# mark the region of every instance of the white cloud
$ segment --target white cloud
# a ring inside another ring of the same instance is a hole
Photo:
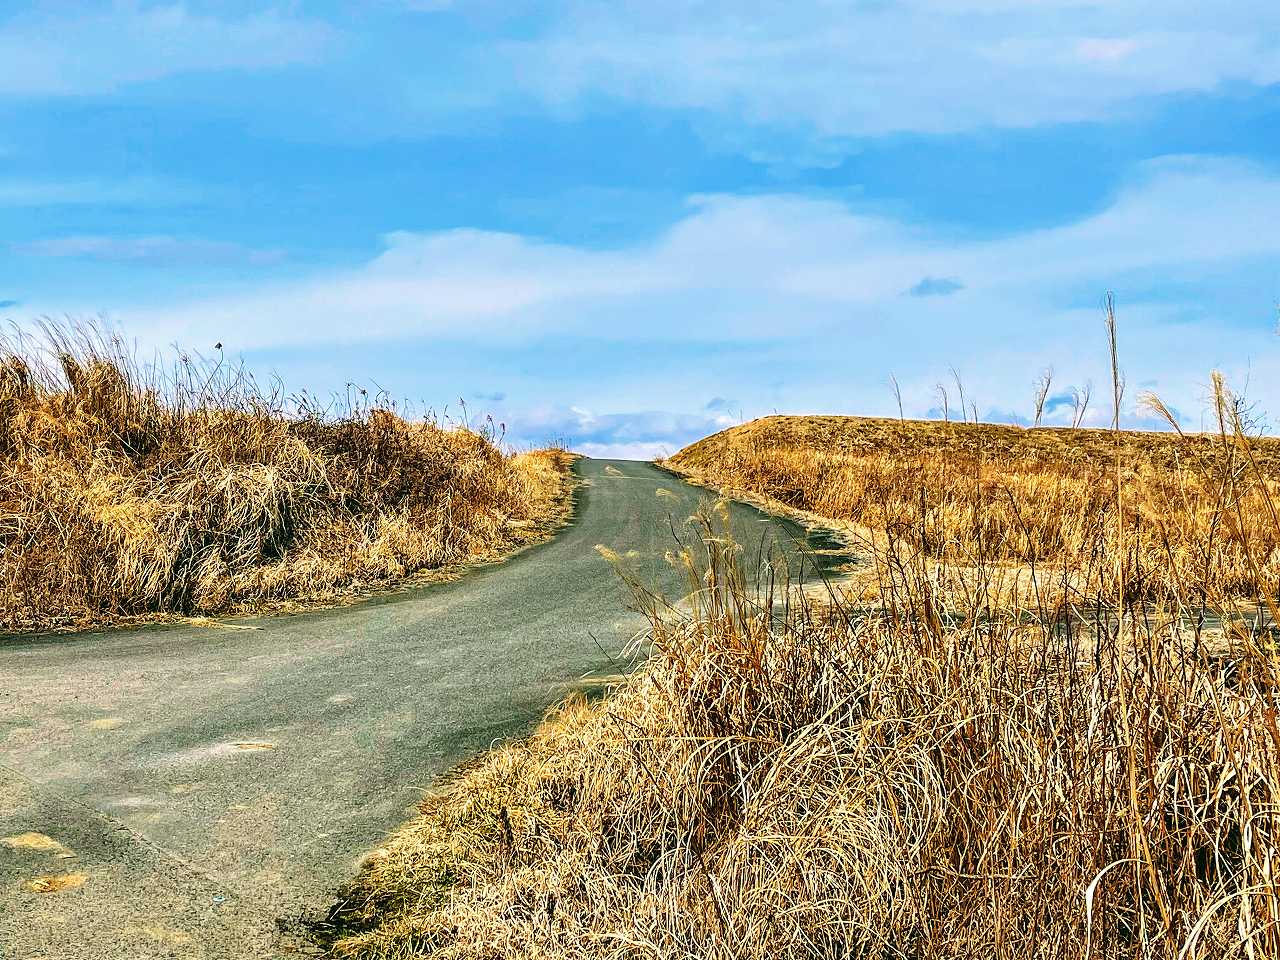
[[[292,103],[289,116],[268,109],[266,122],[302,124],[312,137],[320,127],[420,133],[436,124],[473,123],[478,110],[527,112],[533,99],[559,113],[598,108],[603,96],[652,107],[696,110],[700,129],[757,156],[787,152],[786,163],[829,163],[842,138],[902,131],[947,132],[1115,117],[1142,98],[1280,83],[1280,6],[1266,0],[1219,4],[1171,0],[1157,6],[1134,0],[652,0],[513,2],[433,0],[384,0],[378,8],[425,11],[425,15],[391,29],[419,29],[421,44],[388,42],[378,17],[341,18],[341,30],[283,0],[230,15],[224,3],[126,1],[44,4],[0,22],[0,95],[108,94],[133,85],[189,72],[274,69],[323,60],[338,48],[352,56],[320,79],[323,89],[345,83],[346,95]],[[258,106],[239,97],[232,109],[252,115]]]
[[[136,316],[142,328],[166,328],[177,324],[187,332],[221,330],[224,341],[243,337],[244,346],[272,346],[316,340],[353,341],[422,335],[471,339],[498,334],[520,337],[546,332],[549,326],[539,310],[557,305],[608,301],[671,287],[677,280],[662,275],[661,264],[633,254],[599,253],[532,241],[514,235],[463,230],[424,235],[397,233],[386,237],[387,250],[362,268],[341,274],[258,290],[243,296],[158,310]]]
[[[642,411],[619,414],[598,414],[574,404],[568,408],[544,408],[525,412],[514,419],[516,436],[534,443],[544,443],[551,439],[566,443],[573,449],[589,457],[648,460],[672,454],[689,443],[736,423],[735,419],[725,416],[708,416],[704,414],[682,414],[665,411]]]
[[[576,371],[575,385],[650,405],[660,390],[669,409],[698,410],[715,395],[751,396],[757,407],[846,404],[887,409],[886,374],[896,371],[917,411],[932,405],[933,381],[953,363],[961,368],[982,405],[1010,406],[1045,363],[1058,365],[1064,386],[1091,376],[1102,383],[1098,299],[1108,287],[1120,291],[1125,335],[1144,373],[1192,390],[1216,364],[1240,374],[1253,362],[1255,386],[1278,391],[1272,408],[1280,412],[1280,373],[1269,327],[1280,267],[1280,179],[1239,161],[1169,158],[1149,164],[1108,209],[1075,223],[994,240],[957,241],[831,203],[789,196],[694,198],[688,217],[647,246],[602,252],[477,231],[392,235],[384,252],[361,268],[216,299],[118,313],[131,332],[157,343],[222,341],[234,350],[363,342],[444,340],[530,351],[530,365],[559,362],[536,348],[551,339],[613,341],[621,359],[636,345],[663,341],[707,359],[671,367],[666,381],[605,386],[599,371]],[[1216,290],[1260,290],[1254,315],[1217,317],[1205,312]],[[928,277],[948,279],[949,296],[913,297],[904,294]],[[649,442],[652,438],[609,438],[609,442]],[[1191,397],[1172,400],[1193,409]]]
[[[1280,7],[1265,0],[1224,5],[1172,0],[1155,7],[1137,0],[898,0],[879,4],[822,0],[688,3],[681,0],[619,0],[610,4],[568,3],[550,34],[507,47],[527,88],[562,108],[585,102],[598,93],[657,106],[702,109],[732,114],[748,122],[788,127],[802,122],[831,137],[901,131],[951,132],[987,126],[1020,126],[1102,118],[1140,97],[1210,90],[1229,83],[1264,85],[1280,82]]]
[[[196,12],[186,3],[150,3],[137,0],[119,0],[113,3],[47,5],[0,22],[0,94],[55,95],[108,93],[125,86],[188,72],[277,68],[317,59],[332,44],[334,32],[322,23],[298,17],[286,6],[272,6],[238,18]]]
[[[1076,56],[1085,61],[1094,62],[1114,63],[1129,57],[1142,46],[1139,41],[1133,39],[1091,38],[1079,39],[1075,45]]]
[[[649,461],[669,456],[681,449],[681,444],[666,441],[660,442],[604,443],[587,442],[573,445],[573,450],[589,458]]]

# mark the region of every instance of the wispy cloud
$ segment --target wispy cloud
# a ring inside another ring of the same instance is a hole
[[[23,208],[69,206],[144,207],[166,207],[184,204],[200,197],[203,192],[194,186],[163,178],[136,177],[116,179],[29,179],[18,178],[0,179],[0,207]]]
[[[966,303],[1002,298],[1039,301],[1044,308],[1069,301],[1081,284],[1094,289],[1134,271],[1168,270],[1173,276],[1181,265],[1222,263],[1280,254],[1280,236],[1268,227],[1280,216],[1280,180],[1241,163],[1192,158],[1170,158],[1147,165],[1141,178],[1104,211],[1077,222],[992,241],[947,242],[890,218],[856,213],[837,203],[789,196],[692,198],[690,215],[651,245],[616,251],[586,250],[482,230],[389,235],[386,251],[361,269],[258,289],[236,298],[184,304],[138,318],[161,324],[165,316],[180,317],[184,324],[217,324],[253,345],[425,335],[475,340],[499,331],[513,339],[594,328],[602,311],[647,318],[644,324],[614,323],[612,336],[750,339],[774,337],[784,316],[787,334],[825,328],[838,310],[887,307],[929,317],[942,307],[897,304],[901,291],[919,285],[921,277],[966,277]],[[300,321],[264,327],[254,319],[264,314]],[[932,280],[925,289],[945,288],[948,281]]]
[[[87,235],[45,239],[10,245],[13,251],[26,256],[82,259],[109,262],[124,262],[161,266],[203,264],[215,265],[240,263],[263,265],[278,263],[286,257],[284,251],[256,249],[233,243],[162,235],[158,236],[124,237]]]
[[[1156,11],[1136,0],[1081,4],[1075,0],[1004,2],[1000,0],[903,0],[855,5],[807,0],[749,5],[723,0],[691,6],[679,0],[619,0],[604,6],[568,3],[548,34],[508,48],[532,90],[564,107],[604,94],[627,101],[732,114],[749,123],[792,126],[801,121],[828,135],[873,135],[896,131],[947,132],[992,126],[1018,126],[1097,119],[1123,109],[1139,98],[1213,89],[1224,84],[1268,85],[1280,81],[1280,8],[1261,0],[1222,6],[1173,0]]]
[[[692,110],[754,157],[833,162],[816,141],[901,132],[945,133],[1115,118],[1147,98],[1280,83],[1280,9],[1265,0],[1216,5],[1173,0],[1156,10],[1138,0],[1081,3],[1076,0],[903,0],[858,4],[811,0],[744,4],[730,0],[617,0],[606,5],[559,0],[534,5],[414,0],[378,3],[359,26],[371,32],[354,38],[300,4],[281,2],[238,16],[217,12],[218,6],[121,0],[111,5],[86,3],[44,4],[0,22],[0,93],[36,96],[106,94],[177,75],[221,71],[259,71],[338,61],[360,85],[343,96],[295,105],[301,113],[335,129],[421,130],[433,122],[473,121],[479,112],[527,114],[535,101],[558,117],[617,101],[665,110]],[[425,13],[414,21],[394,20],[395,36],[377,35],[382,16],[398,9]],[[239,99],[232,107],[239,114],[254,114],[256,102]],[[332,89],[337,76],[329,76],[319,89]]]
[[[1159,290],[1157,297],[1124,299],[1126,332],[1143,344],[1144,375],[1184,385],[1186,405],[1210,365],[1255,363],[1255,385],[1277,381],[1257,375],[1258,365],[1273,365],[1265,296],[1258,303],[1260,321],[1224,340],[1207,308],[1215,289],[1233,289],[1280,261],[1280,179],[1240,162],[1169,157],[1149,165],[1109,208],[1076,222],[995,240],[956,241],[889,218],[852,211],[837,203],[787,196],[693,198],[689,215],[652,243],[614,251],[588,250],[481,231],[391,235],[385,252],[361,268],[248,290],[237,296],[117,312],[132,332],[156,342],[220,340],[234,349],[405,340],[528,346],[556,337],[607,340],[625,354],[628,341],[736,346],[735,374],[672,369],[665,391],[685,409],[702,408],[708,396],[742,390],[747,370],[755,371],[747,416],[776,404],[825,406],[886,407],[886,373],[897,371],[912,409],[927,409],[937,372],[956,362],[975,371],[971,388],[984,404],[1008,404],[1029,393],[1031,379],[1047,362],[1059,367],[1063,384],[1103,378],[1083,330],[1096,330],[1098,297],[1106,288]],[[902,297],[921,277],[964,277],[963,296]],[[767,387],[778,370],[791,371],[786,385]],[[647,437],[610,437],[607,442],[656,442]]]
[[[518,430],[534,442],[558,439],[570,444],[572,448],[589,456],[624,459],[651,459],[671,454],[694,440],[723,429],[736,421],[723,416],[711,416],[650,410],[637,412],[598,414],[580,406],[537,410],[521,415]]]
[[[0,93],[31,95],[103,94],[130,85],[178,74],[205,71],[277,68],[316,60],[335,42],[335,32],[322,22],[301,17],[287,5],[272,6],[238,18],[199,13],[182,3],[117,2],[113,3],[73,3],[39,6],[35,11],[11,16],[0,25]]]

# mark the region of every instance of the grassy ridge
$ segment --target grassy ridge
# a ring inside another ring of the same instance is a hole
[[[260,388],[237,367],[179,358],[170,372],[135,364],[119,342],[84,331],[51,330],[46,344],[12,339],[0,347],[0,631],[83,624],[149,614],[203,614],[302,600],[322,600],[450,565],[498,556],[530,537],[557,509],[564,488],[565,456],[553,451],[510,457],[498,451],[489,432],[402,419],[390,410],[357,403],[338,411]]]
[[[1214,603],[1277,592],[1280,581],[1280,529],[1275,522],[1275,504],[1280,501],[1280,441],[1251,438],[1246,449],[1232,441],[1227,411],[1222,434],[1141,433],[839,417],[767,417],[706,438],[671,457],[669,465],[715,487],[745,491],[860,528],[865,539],[892,528],[895,538],[958,567],[984,562],[1049,565],[1071,573],[1071,592],[1077,601],[1101,589],[1113,592],[1114,565],[1098,563],[1097,549],[1134,551],[1135,565],[1124,587],[1132,599],[1168,600],[1191,591]]]
[[[975,452],[976,427],[770,419],[693,446],[674,461],[779,500],[859,520],[878,586],[873,603],[857,597],[818,604],[777,584],[778,571],[741,570],[739,552],[709,516],[702,539],[674,557],[690,573],[688,607],[652,606],[647,664],[600,704],[568,703],[531,738],[486,755],[373,856],[337,911],[337,955],[364,958],[869,958],[1037,960],[1218,960],[1280,956],[1280,727],[1280,657],[1274,632],[1236,613],[1237,591],[1263,584],[1280,523],[1268,509],[1274,446],[1250,438],[1230,396],[1220,391],[1223,432],[1217,439],[997,431],[1003,453]],[[1217,526],[1212,540],[1174,544],[1167,569],[1145,545],[1162,490],[1191,498],[1164,527],[1170,538]],[[1018,549],[1037,549],[1056,569],[1036,568],[1035,590],[992,603],[992,580]],[[1021,517],[1040,514],[1056,537],[1026,548]],[[898,430],[897,440],[864,444],[871,431]],[[1276,614],[1270,591],[1253,598]]]

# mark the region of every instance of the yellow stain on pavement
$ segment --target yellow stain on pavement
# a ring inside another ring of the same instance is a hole
[[[0,840],[4,845],[16,850],[25,850],[50,854],[63,858],[69,858],[75,856],[68,848],[53,838],[45,834],[37,832],[28,832],[6,837]]]
[[[28,882],[29,889],[36,893],[45,894],[56,893],[77,888],[83,885],[89,877],[82,873],[65,873],[37,877]]]

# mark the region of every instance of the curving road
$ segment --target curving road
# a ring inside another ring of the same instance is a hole
[[[575,521],[551,540],[450,583],[420,587],[349,607],[290,616],[229,621],[216,628],[181,625],[0,641],[0,958],[237,957],[298,956],[290,919],[320,909],[386,832],[406,819],[434,777],[496,740],[525,732],[553,701],[620,670],[613,658],[641,625],[616,575],[594,546],[638,554],[632,563],[649,582],[679,590],[663,557],[680,525],[707,494],[644,462],[583,460]],[[792,542],[805,534],[793,524],[735,504],[730,519],[739,543]],[[30,890],[33,877],[78,875],[81,885],[48,894]]]

